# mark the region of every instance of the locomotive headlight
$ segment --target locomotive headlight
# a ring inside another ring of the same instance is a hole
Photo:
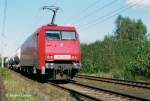
[[[74,56],[75,59],[77,59],[77,56]]]
[[[81,65],[80,63],[73,63],[75,68],[78,69],[80,69]]]
[[[74,56],[71,56],[72,59],[74,59]]]
[[[53,69],[54,67],[54,63],[50,63],[50,68]]]
[[[72,59],[77,59],[79,57],[75,56],[71,56]]]
[[[53,69],[54,67],[54,63],[46,63],[46,68],[48,68]]]
[[[47,59],[53,59],[53,56],[49,55],[48,57],[47,55]]]

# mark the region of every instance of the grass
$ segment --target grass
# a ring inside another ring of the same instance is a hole
[[[14,72],[4,68],[5,69],[0,69],[0,75],[3,78],[6,91],[6,96],[8,101],[76,101],[76,98],[72,96],[71,95],[71,94],[60,89],[50,85],[51,84],[46,83],[42,84],[42,83],[37,82],[25,77],[18,73],[14,73]]]
[[[0,71],[0,75],[3,79],[5,87],[7,100],[10,101],[36,101],[38,100],[36,96],[32,94],[32,91],[31,93],[26,90],[25,86],[21,85],[21,82],[18,80],[14,79],[10,72],[8,72],[8,70],[4,68],[2,69],[1,67]]]

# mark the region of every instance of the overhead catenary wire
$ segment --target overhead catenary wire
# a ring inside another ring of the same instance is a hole
[[[126,7],[121,7],[115,10],[114,11],[103,16],[98,17],[98,18],[93,21],[91,22],[93,23],[86,23],[85,25],[81,25],[84,27],[79,27],[80,31],[82,31],[89,28],[90,27],[91,28],[97,25],[98,24],[102,23],[110,19],[115,16],[119,15],[119,14],[124,12],[136,6],[141,2],[143,1],[141,0],[133,4]]]
[[[98,12],[99,12],[104,9],[109,7],[118,1],[119,0],[113,0],[97,8],[91,12],[86,14],[78,19],[75,23],[74,21],[74,24],[78,24],[78,22],[84,21],[86,19],[94,15]]]
[[[89,8],[90,9],[103,0],[97,0],[89,4],[88,2],[89,6],[88,4],[85,9],[84,7],[77,15],[79,16],[74,16],[66,19],[64,20],[69,21],[73,19],[73,18],[77,19],[81,19],[83,14],[87,12],[88,10],[89,12]]]
[[[96,1],[90,4],[80,12],[83,13],[84,11],[84,13],[88,11],[89,9],[93,7],[101,1],[102,0],[96,0]],[[79,13],[79,15],[80,15],[80,14]]]

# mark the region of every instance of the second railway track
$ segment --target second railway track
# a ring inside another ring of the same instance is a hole
[[[109,78],[98,77],[92,76],[81,75],[77,75],[76,78],[80,78],[92,80],[106,82],[111,83],[124,85],[129,86],[141,88],[150,89],[150,83],[140,82],[126,80],[122,80]]]
[[[50,82],[50,84],[51,84],[58,87],[68,91],[84,97],[95,101],[131,101],[129,100],[133,101],[131,100],[138,101],[149,101],[150,99],[149,99],[142,97],[137,96],[130,94],[120,92],[109,90],[96,87],[84,84],[74,81],[69,81],[69,83],[63,84],[58,84]]]

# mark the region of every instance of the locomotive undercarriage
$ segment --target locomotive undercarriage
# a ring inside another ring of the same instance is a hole
[[[76,72],[77,74],[80,68],[80,64],[79,63],[67,62],[63,63],[65,62],[47,62],[45,68],[46,68],[45,73],[46,78],[50,80],[69,80],[73,78],[76,74]]]
[[[45,72],[46,73],[42,74],[42,71],[35,68],[37,67],[29,66],[20,66],[19,64],[17,65],[9,65],[8,67],[11,69],[18,70],[22,72],[28,74],[26,75],[30,75],[34,74],[37,75],[38,78],[44,80],[69,80],[73,78],[79,71],[80,67],[80,63],[74,62],[63,62],[65,61],[61,62],[60,61],[58,62],[46,62],[45,68]]]

